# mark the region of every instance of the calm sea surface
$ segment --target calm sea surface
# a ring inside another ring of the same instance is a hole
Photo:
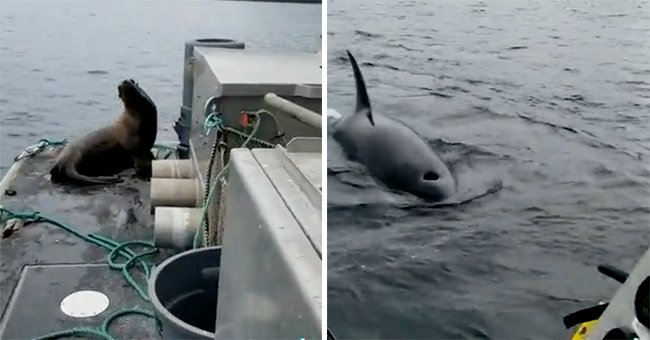
[[[177,140],[171,125],[178,116],[181,103],[184,41],[199,38],[230,38],[245,42],[248,49],[316,51],[320,48],[321,20],[321,5],[256,2],[191,0],[150,0],[128,1],[69,0],[13,1],[1,0],[0,8],[0,176],[13,164],[13,158],[25,148],[43,138],[54,140],[74,138],[90,130],[109,123],[117,117],[122,108],[117,93],[117,85],[124,78],[134,78],[157,104],[159,115],[159,141]]]

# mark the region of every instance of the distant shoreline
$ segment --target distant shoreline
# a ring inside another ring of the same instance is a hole
[[[267,2],[286,3],[295,3],[316,4],[322,4],[322,0],[216,0],[219,1],[237,1],[258,2]]]

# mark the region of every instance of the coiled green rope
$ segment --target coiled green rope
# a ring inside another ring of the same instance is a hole
[[[13,218],[22,220],[26,223],[35,223],[42,222],[51,224],[59,227],[88,242],[99,246],[109,251],[107,259],[110,268],[114,270],[120,270],[122,274],[131,287],[136,291],[141,298],[148,302],[150,301],[147,291],[135,279],[128,270],[138,264],[142,271],[146,280],[150,277],[151,267],[142,257],[151,256],[159,251],[151,241],[129,241],[120,243],[105,237],[91,233],[85,234],[77,230],[70,226],[47,217],[40,215],[39,211],[18,213],[0,206],[0,215],[7,219]],[[110,324],[118,318],[126,315],[137,314],[152,317],[154,316],[153,312],[147,310],[133,309],[121,310],[109,316],[103,323],[100,329],[96,329],[84,327],[78,327],[52,333],[35,338],[39,340],[50,339],[55,339],[74,336],[92,336],[110,340],[116,339],[108,333]],[[141,253],[137,253],[127,247],[138,246],[150,249]],[[117,263],[116,260],[120,256],[127,260],[123,263]]]
[[[91,328],[83,327],[78,327],[52,333],[34,338],[33,340],[41,340],[58,339],[68,337],[92,336],[98,338],[109,340],[115,340],[115,338],[101,330]]]
[[[152,318],[154,317],[154,313],[150,311],[138,309],[127,309],[116,312],[107,317],[102,324],[100,329],[96,329],[85,327],[78,327],[52,333],[35,338],[32,340],[41,340],[58,339],[68,337],[91,336],[108,340],[115,340],[116,338],[109,334],[109,329],[111,324],[121,317],[129,315],[141,315]]]

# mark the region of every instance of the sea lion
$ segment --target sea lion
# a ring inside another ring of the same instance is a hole
[[[154,158],[151,151],[157,135],[157,109],[154,103],[132,78],[121,82],[118,86],[118,94],[124,105],[124,110],[117,120],[110,125],[90,133],[81,138],[66,145],[59,155],[54,166],[50,172],[53,182],[69,182],[81,184],[107,184],[121,182],[120,178],[116,176],[111,176],[129,168],[135,167],[137,176],[143,178],[149,178],[151,174],[151,162]]]
[[[358,65],[352,54],[347,51],[354,75],[357,95],[355,113],[339,120],[333,131],[333,137],[343,148],[348,157],[364,165],[377,178],[384,182],[387,186],[404,191],[434,202],[439,202],[448,198],[456,192],[456,181],[447,167],[424,139],[411,128],[400,122],[385,115],[381,115],[371,110],[371,104],[363,77]]]

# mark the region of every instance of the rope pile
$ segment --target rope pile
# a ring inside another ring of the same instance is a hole
[[[39,211],[18,213],[0,206],[0,215],[7,219],[21,219],[25,224],[34,223],[48,223],[56,226],[88,242],[108,250],[107,262],[111,270],[119,270],[125,279],[144,301],[151,301],[145,288],[151,271],[151,265],[144,261],[144,257],[156,254],[158,250],[151,241],[129,241],[121,243],[100,235],[89,233],[83,233],[69,225],[41,215]],[[78,327],[51,333],[35,338],[39,340],[54,339],[65,337],[90,335],[110,340],[116,339],[109,332],[109,328],[112,322],[121,317],[132,314],[137,314],[149,317],[155,316],[152,311],[133,308],[121,310],[107,317],[99,328]],[[128,270],[139,264],[139,266],[145,279],[145,284],[141,286]],[[150,249],[139,253],[137,253],[128,247],[138,246]],[[119,256],[127,260],[121,264],[116,261]]]

